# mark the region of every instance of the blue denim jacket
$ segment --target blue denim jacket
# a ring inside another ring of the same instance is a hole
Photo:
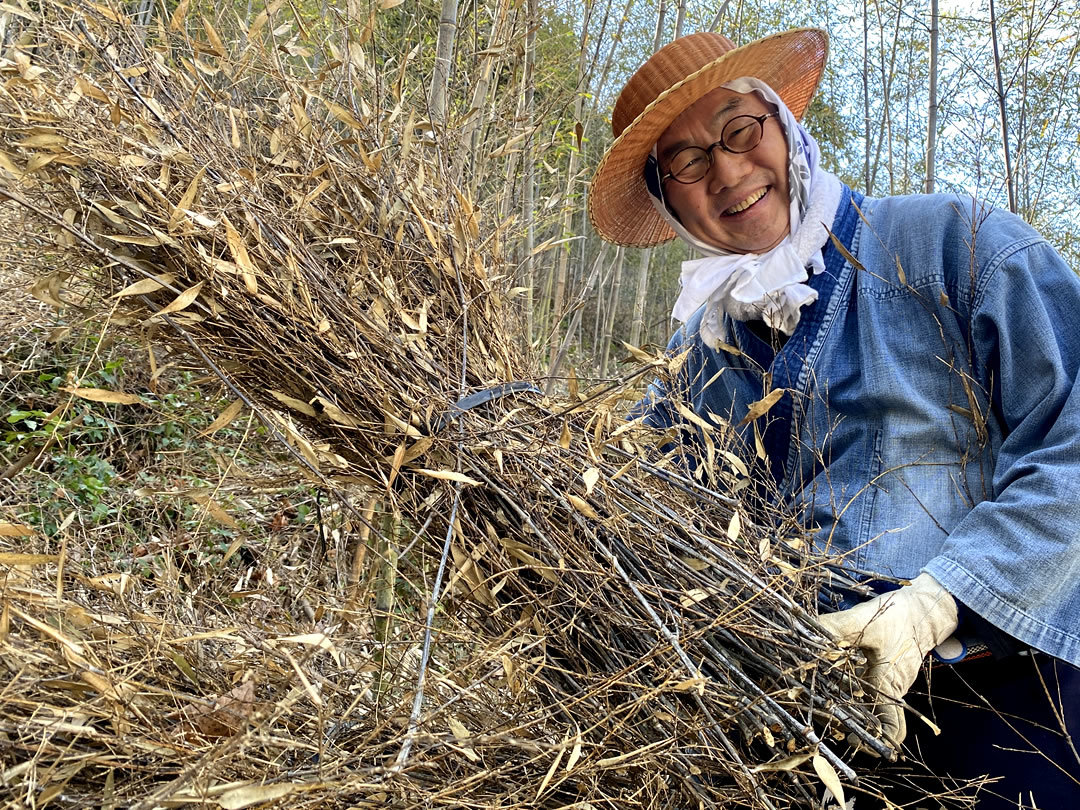
[[[778,353],[742,323],[728,320],[727,349],[710,350],[696,334],[701,310],[673,337],[668,350],[687,355],[671,391],[655,382],[642,402],[647,422],[660,427],[680,425],[693,434],[671,401],[680,397],[704,420],[740,425],[751,404],[776,387],[786,393],[764,416],[738,429],[749,457],[762,447],[786,502],[803,512],[820,548],[842,555],[851,567],[906,579],[928,570],[963,604],[994,626],[1030,646],[1080,666],[1080,385],[1080,281],[1042,237],[1013,215],[948,195],[871,199],[845,190],[832,231],[854,263],[832,244],[825,249],[826,269],[810,281],[820,294]]]

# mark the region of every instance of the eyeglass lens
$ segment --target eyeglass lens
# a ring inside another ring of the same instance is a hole
[[[669,173],[680,182],[696,181],[705,175],[711,165],[712,159],[712,148],[718,145],[731,153],[745,153],[756,147],[762,138],[764,121],[754,116],[745,115],[734,117],[727,122],[721,132],[721,139],[708,150],[700,147],[687,147],[679,151],[672,160]]]

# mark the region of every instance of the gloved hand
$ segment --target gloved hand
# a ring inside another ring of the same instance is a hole
[[[956,600],[929,573],[922,573],[907,585],[869,600],[852,608],[820,616],[820,623],[844,646],[857,646],[866,653],[868,667],[863,677],[887,699],[875,706],[875,713],[881,721],[884,735],[898,747],[906,735],[906,722],[900,701],[916,679],[923,661],[930,651],[950,637],[959,622]]]

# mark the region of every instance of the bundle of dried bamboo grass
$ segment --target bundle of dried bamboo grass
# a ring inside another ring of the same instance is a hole
[[[188,644],[200,633],[148,611],[102,605],[93,585],[52,598],[31,580],[6,593],[12,622],[56,648],[39,659],[33,701],[62,717],[34,743],[93,761],[96,774],[76,791],[86,799],[97,786],[117,802],[151,796],[137,806],[175,806],[191,800],[192,784],[223,807],[273,799],[293,807],[378,801],[404,806],[706,806],[778,808],[816,805],[823,781],[837,795],[857,777],[833,747],[847,736],[888,756],[846,656],[833,649],[814,619],[816,594],[833,574],[783,515],[747,511],[734,494],[755,489],[719,431],[704,431],[699,475],[690,478],[652,451],[661,441],[621,419],[625,382],[553,402],[525,383],[533,372],[518,345],[498,244],[502,236],[447,178],[438,143],[421,142],[399,95],[382,109],[348,56],[314,75],[287,70],[254,34],[233,54],[207,23],[194,41],[179,22],[144,32],[107,8],[42,2],[35,14],[40,39],[2,65],[7,91],[0,100],[2,195],[22,203],[50,226],[66,258],[65,272],[41,278],[39,295],[92,309],[115,324],[138,324],[198,355],[292,447],[302,468],[324,486],[378,492],[398,523],[384,543],[426,595],[413,647],[397,677],[355,691],[326,685],[356,683],[376,655],[370,639],[315,640],[316,654],[298,659],[252,629],[228,643],[273,663],[262,711],[241,710],[243,732],[216,749],[200,737],[202,772],[191,772],[192,745],[160,738],[179,705],[202,701],[212,719],[255,701],[250,687],[227,688],[224,672],[195,699],[162,671],[134,666],[145,639],[90,654],[42,618],[89,610],[152,632],[155,644]],[[79,731],[64,714],[74,680],[79,700],[91,693],[99,721],[112,711],[112,730]],[[457,662],[431,675],[432,628]],[[15,777],[32,735],[2,755]],[[433,619],[443,593],[454,594],[455,615]],[[670,361],[658,358],[644,371],[665,375]],[[250,794],[256,774],[270,786]]]

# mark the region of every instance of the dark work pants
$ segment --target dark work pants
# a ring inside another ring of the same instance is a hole
[[[965,781],[985,776],[1001,778],[978,789],[975,810],[1029,810],[1080,810],[1080,669],[1038,652],[999,660],[985,659],[936,666],[918,680],[906,700],[941,728],[938,736],[921,719],[909,712],[907,747],[937,775]],[[885,793],[894,803],[936,808],[938,803],[924,799],[928,791],[897,789]],[[963,806],[945,801],[946,806]]]

